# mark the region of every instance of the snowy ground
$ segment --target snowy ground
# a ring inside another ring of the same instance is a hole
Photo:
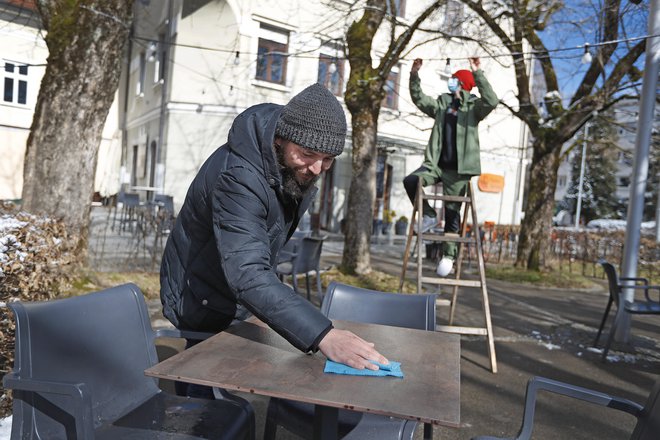
[[[11,426],[11,416],[8,417],[3,419],[0,419],[0,440],[9,440],[10,438]]]

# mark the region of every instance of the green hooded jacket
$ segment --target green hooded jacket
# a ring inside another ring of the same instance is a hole
[[[478,70],[472,73],[481,97],[477,97],[463,90],[460,91],[460,106],[458,110],[457,129],[457,173],[472,176],[481,174],[480,159],[480,150],[478,132],[478,123],[486,117],[497,105],[499,101],[491,86],[485,77],[482,70]],[[427,182],[434,180],[442,173],[439,167],[445,114],[452,101],[452,95],[447,93],[434,98],[423,93],[421,88],[419,74],[411,74],[409,87],[412,100],[419,109],[427,115],[435,119],[430,138],[426,148],[423,165],[429,172],[417,173]]]

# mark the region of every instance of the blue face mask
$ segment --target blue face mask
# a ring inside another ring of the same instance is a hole
[[[450,93],[453,93],[460,89],[460,83],[458,79],[459,78],[451,77],[448,81],[448,89]]]

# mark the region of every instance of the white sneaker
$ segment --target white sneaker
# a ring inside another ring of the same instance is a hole
[[[426,232],[436,225],[437,225],[438,222],[436,217],[435,217],[424,215],[422,219],[422,233]],[[417,228],[418,230],[418,224],[416,221],[413,226],[414,233],[418,233]]]
[[[452,269],[454,264],[454,260],[448,257],[443,257],[438,264],[436,271],[437,275],[441,277],[446,277],[450,273]]]

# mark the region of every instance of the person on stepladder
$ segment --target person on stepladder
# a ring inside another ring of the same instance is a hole
[[[480,67],[480,58],[474,57],[469,59],[471,70],[457,70],[448,81],[449,92],[434,98],[423,93],[420,84],[419,71],[422,66],[422,59],[415,59],[411,69],[409,86],[411,98],[417,107],[427,115],[435,119],[422,166],[404,178],[403,183],[411,202],[415,205],[418,182],[421,177],[423,187],[442,181],[444,194],[465,196],[470,177],[481,174],[478,123],[482,120],[495,108],[499,101]],[[439,276],[447,276],[451,271],[458,253],[458,248],[456,242],[444,242],[442,252],[436,271]],[[460,225],[460,202],[445,202],[445,233],[458,233]],[[438,224],[435,211],[425,199],[422,211],[422,234]],[[479,91],[480,97],[470,94],[471,89],[476,86]],[[416,223],[413,228],[418,232]]]

